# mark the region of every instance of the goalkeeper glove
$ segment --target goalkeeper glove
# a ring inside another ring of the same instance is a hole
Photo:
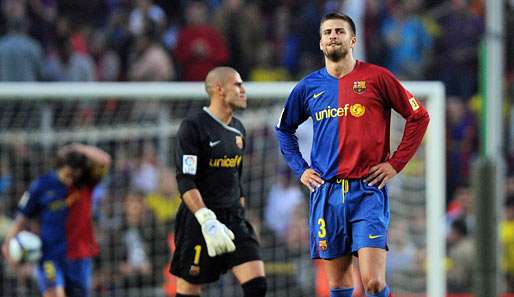
[[[213,257],[225,253],[232,252],[236,249],[233,241],[235,237],[232,231],[219,221],[216,218],[214,212],[209,209],[204,207],[196,211],[194,214],[196,218],[201,226],[202,233],[206,243],[209,257]]]

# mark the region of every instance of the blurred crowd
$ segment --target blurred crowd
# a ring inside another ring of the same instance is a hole
[[[220,65],[230,65],[237,69],[245,81],[282,81],[297,80],[323,65],[318,43],[320,17],[327,12],[337,10],[350,15],[356,21],[358,42],[354,54],[359,59],[387,67],[403,80],[439,80],[445,84],[447,97],[446,155],[447,165],[447,251],[448,289],[452,292],[468,291],[472,287],[473,235],[474,230],[471,165],[479,154],[480,72],[480,46],[485,30],[485,5],[483,0],[219,0],[0,0],[0,81],[202,81],[211,68]],[[111,281],[123,282],[136,274],[138,282],[166,282],[166,273],[157,281],[148,277],[153,266],[161,266],[168,252],[153,246],[145,253],[144,242],[154,242],[148,236],[168,237],[178,202],[172,169],[160,163],[151,144],[138,146],[136,156],[129,155],[129,150],[113,151],[117,162],[108,186],[100,187],[98,196],[123,202],[122,210],[108,203],[99,211],[100,240],[112,240],[112,235],[122,249],[107,250],[109,257],[123,260],[119,266],[102,269],[100,259],[98,264],[100,275]],[[505,154],[508,177],[501,234],[505,258],[502,262],[508,290],[514,291],[514,1],[509,0],[505,2]],[[282,177],[266,189],[264,214],[252,214],[263,220],[260,224],[277,238],[284,240],[284,246],[293,253],[305,253],[297,244],[306,238],[304,224],[306,195],[292,179],[289,172],[279,172]],[[392,234],[399,268],[417,263],[411,242],[399,235]],[[25,186],[33,175],[22,165],[26,172],[9,175],[9,167],[3,157],[0,166],[0,193],[6,192],[14,178],[23,179]],[[87,124],[94,124],[94,114],[112,110],[114,102],[101,105],[81,104],[76,115]],[[101,195],[113,188],[131,189],[115,195]],[[98,291],[109,290],[109,282],[97,284]],[[394,230],[400,234],[407,227],[400,224]],[[144,225],[157,232],[139,232]],[[8,217],[0,217],[0,230],[4,224]],[[277,265],[272,268],[283,271],[289,267]],[[15,148],[16,154],[24,154],[23,149]],[[27,163],[26,167],[34,168],[34,163]],[[19,194],[23,189],[10,190]]]

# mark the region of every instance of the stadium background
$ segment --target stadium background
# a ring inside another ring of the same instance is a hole
[[[294,81],[323,64],[317,43],[319,19],[327,11],[337,9],[349,14],[356,20],[359,45],[355,53],[357,58],[388,67],[403,80],[439,80],[445,83],[447,95],[447,244],[448,292],[467,293],[472,286],[473,209],[471,195],[471,165],[479,151],[479,45],[484,33],[484,3],[478,0],[425,1],[369,0],[324,1],[218,0],[204,1],[98,0],[94,1],[48,0],[1,0],[0,81],[202,81],[208,70],[217,65],[230,65],[239,70],[246,81]],[[163,150],[157,135],[138,133],[131,137],[120,137],[117,131],[112,138],[94,141],[114,155],[115,164],[107,182],[97,189],[95,209],[97,232],[102,251],[95,264],[95,291],[98,296],[172,296],[173,282],[166,273],[174,215],[178,203],[171,159],[173,141]],[[269,127],[256,125],[250,135],[245,177],[250,191],[249,215],[258,228],[264,247],[270,285],[276,296],[313,296],[315,291],[322,292],[320,275],[307,257],[305,231],[305,192],[290,180],[290,175],[276,153],[276,143]],[[152,101],[130,101],[107,98],[93,101],[52,101],[50,126],[77,134],[88,129],[121,125],[136,129],[156,122],[163,107],[176,120],[206,104],[201,101],[183,101],[160,103]],[[50,168],[55,144],[42,141],[4,141],[0,145],[0,238],[12,219],[17,201],[32,179]],[[511,103],[514,98],[514,2],[506,1],[505,153],[508,172],[502,229],[505,256],[502,262],[507,292],[514,292],[514,154]],[[5,131],[30,131],[38,127],[43,116],[36,101],[3,101],[0,105],[0,130]],[[3,296],[30,296],[36,293],[29,265],[14,275],[1,261],[0,289]],[[408,248],[395,259],[402,272],[390,271],[393,275],[423,273],[423,255],[410,253]],[[239,296],[231,278],[224,278],[221,283],[208,287],[206,294],[210,296]],[[409,292],[423,292],[423,284],[400,279],[396,287]],[[250,102],[250,108],[260,110],[280,104],[285,98],[262,102]],[[396,243],[401,246],[416,245],[416,237],[410,242]],[[396,229],[415,227],[423,221]]]

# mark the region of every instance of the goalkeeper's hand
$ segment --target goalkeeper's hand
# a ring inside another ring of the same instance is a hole
[[[235,251],[235,246],[233,241],[235,237],[232,231],[227,227],[216,219],[214,212],[209,209],[204,207],[195,212],[194,214],[201,226],[202,233],[206,243],[209,257],[212,257],[226,253]]]

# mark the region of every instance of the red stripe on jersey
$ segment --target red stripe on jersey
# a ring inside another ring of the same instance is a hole
[[[92,219],[92,188],[88,187],[79,190],[71,188],[69,197],[73,197],[73,195],[78,195],[77,199],[70,199],[69,212],[66,222],[67,254],[68,259],[78,259],[97,255],[99,251],[94,234]]]
[[[398,173],[413,156],[421,142],[429,121],[428,114],[420,102],[409,93],[391,73],[385,69],[371,64],[358,62],[352,71],[338,80],[338,107],[337,111],[338,123],[338,167],[336,176],[343,178],[362,178],[367,176],[371,167],[388,160]],[[397,111],[406,121],[404,134],[401,142],[396,151],[389,159],[391,108]]]

